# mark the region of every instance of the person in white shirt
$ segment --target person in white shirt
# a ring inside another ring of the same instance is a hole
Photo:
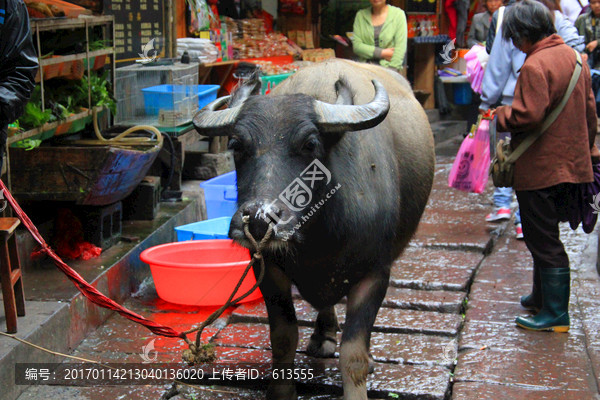
[[[561,0],[560,4],[562,11],[566,18],[574,24],[581,12],[583,8],[589,4],[589,0]]]

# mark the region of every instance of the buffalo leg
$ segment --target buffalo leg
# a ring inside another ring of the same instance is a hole
[[[311,336],[310,341],[307,347],[307,353],[313,357],[326,358],[333,357],[334,355],[337,343],[336,335],[339,327],[334,307],[330,307],[319,311],[315,325],[314,333]]]
[[[367,400],[366,382],[369,369],[369,349],[371,332],[379,309],[385,296],[389,280],[389,273],[379,271],[367,276],[349,291],[346,314],[346,321],[342,336],[342,342],[340,352],[340,367],[342,376],[344,395],[344,400]]]
[[[296,316],[291,294],[291,281],[279,268],[268,266],[260,286],[268,313],[273,363],[273,378],[279,378],[270,382],[266,396],[268,400],[296,400],[297,396],[293,379],[282,379],[279,377],[284,376],[283,369],[293,367],[298,340],[298,330]]]

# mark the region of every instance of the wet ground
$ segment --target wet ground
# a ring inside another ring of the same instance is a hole
[[[369,398],[452,399],[598,399],[600,374],[600,283],[596,269],[597,233],[589,235],[563,227],[563,235],[572,263],[571,329],[568,334],[538,333],[521,330],[514,323],[515,316],[528,313],[518,304],[520,296],[529,292],[531,285],[531,258],[524,244],[515,239],[512,221],[499,224],[484,223],[484,216],[491,210],[491,187],[482,195],[463,193],[446,187],[450,158],[438,158],[434,190],[417,234],[403,256],[394,263],[388,294],[377,318],[371,341],[371,351],[375,361],[375,371],[368,378]],[[264,397],[263,386],[241,387],[241,380],[219,381],[200,387],[164,383],[158,384],[148,384],[86,387],[70,386],[33,386],[20,395],[19,400],[55,398],[60,399],[259,399]],[[148,330],[114,314],[74,350],[71,355],[103,362],[143,363],[145,356],[157,362],[179,363],[184,344],[180,340],[153,336]],[[268,363],[271,357],[266,312],[261,300],[232,309],[205,331],[204,338],[214,344],[221,362],[242,363]],[[314,369],[315,377],[302,380],[299,390],[301,399],[332,399],[341,396],[341,381],[336,359],[313,359],[304,353],[316,312],[298,296],[296,303],[300,337],[296,362]],[[157,298],[151,282],[124,303],[129,309],[179,330],[184,330],[206,318],[214,310],[171,305]],[[341,326],[344,322],[344,304],[337,309]]]

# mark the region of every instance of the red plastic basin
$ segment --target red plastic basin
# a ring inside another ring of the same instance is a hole
[[[231,294],[250,260],[249,250],[234,243],[231,239],[189,241],[164,244],[147,249],[141,253],[140,257],[143,262],[149,264],[157,292],[160,298],[166,301],[178,304],[204,306],[220,306],[224,304]],[[236,294],[235,298],[247,292],[256,282],[252,268]],[[257,287],[254,292],[244,299],[242,303],[260,299],[262,295]]]

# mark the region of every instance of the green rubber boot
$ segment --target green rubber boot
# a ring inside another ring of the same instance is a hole
[[[570,323],[568,312],[568,307],[570,291],[570,275],[569,268],[548,268],[540,271],[542,295],[542,307],[538,314],[532,317],[519,317],[515,320],[518,326],[526,329],[540,331],[568,332]]]
[[[533,281],[532,292],[528,295],[520,297],[520,303],[523,308],[537,312],[539,312],[542,307],[541,282],[540,273],[540,268],[534,265]]]

